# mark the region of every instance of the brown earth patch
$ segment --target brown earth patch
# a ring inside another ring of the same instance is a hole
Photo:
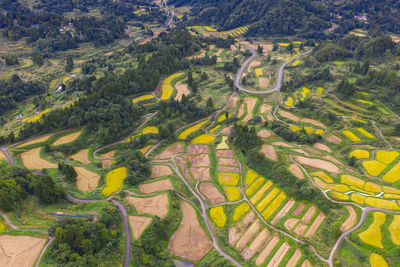
[[[163,152],[156,156],[155,159],[164,159],[173,157],[175,155],[183,152],[183,145],[180,143],[175,143],[166,148]]]
[[[181,200],[182,221],[177,231],[173,235],[169,242],[168,249],[175,255],[196,262],[203,258],[212,248],[213,246],[208,236],[204,231],[197,218],[197,215],[193,207],[189,204]]]
[[[235,160],[231,158],[218,158],[218,165],[227,166],[237,166],[237,164]]]
[[[112,150],[110,151],[99,155],[100,158],[113,158],[114,154],[115,154],[116,150]]]
[[[301,169],[297,165],[293,164],[291,164],[288,169],[293,175],[302,180],[303,178],[304,180],[304,175]]]
[[[2,235],[0,238],[0,265],[6,267],[30,267],[34,265],[40,253],[46,242],[46,240],[44,239],[27,236],[18,236]]]
[[[252,238],[258,231],[260,226],[260,222],[258,218],[247,230],[241,238],[236,245],[236,247],[240,252]]]
[[[278,250],[266,266],[267,267],[278,267],[280,263],[283,259],[291,247],[288,242],[284,242],[279,248]]]
[[[293,148],[294,146],[288,144],[283,142],[273,142],[272,145],[276,146],[280,146],[289,148]]]
[[[174,188],[169,179],[164,179],[166,180],[155,181],[155,182],[143,184],[139,185],[138,189],[143,193],[151,193],[161,191],[169,190],[173,190]]]
[[[264,154],[265,157],[271,160],[278,160],[278,158],[275,150],[273,146],[264,144],[265,145],[262,145],[260,152]]]
[[[271,252],[275,247],[278,243],[280,239],[278,235],[275,235],[269,242],[265,248],[264,248],[255,261],[255,262],[257,266],[261,266],[265,261]]]
[[[336,144],[340,144],[342,141],[343,140],[335,135],[331,135],[327,137],[326,136],[326,140],[332,143]]]
[[[255,98],[247,97],[243,99],[246,103],[247,107],[247,114],[245,118],[244,117],[243,122],[246,122],[250,120],[253,116],[253,112],[252,112],[257,102],[257,99]]]
[[[237,117],[240,118],[244,115],[245,112],[244,107],[244,103],[242,103],[239,107],[239,111]]]
[[[297,217],[298,216],[301,214],[306,206],[306,203],[302,202],[301,202],[292,213],[292,215]]]
[[[313,205],[311,205],[307,210],[306,212],[301,219],[302,222],[306,224],[311,220],[314,215],[316,211],[316,207]]]
[[[274,120],[271,114],[267,114],[266,116],[268,120],[269,121],[273,121]]]
[[[23,153],[22,152],[21,156],[24,166],[29,169],[34,169],[53,168],[57,168],[57,164],[52,163],[40,157],[40,153],[41,147],[39,147]]]
[[[313,169],[321,169],[331,173],[338,173],[342,171],[337,167],[337,166],[330,162],[324,160],[312,158],[308,158],[301,156],[297,156],[296,155],[295,160],[301,164]]]
[[[236,113],[237,102],[238,102],[240,98],[237,96],[233,96],[235,97],[231,97],[229,103],[229,109],[231,113]]]
[[[322,153],[318,150],[312,148],[306,147],[305,149],[309,152],[315,154],[320,154]]]
[[[104,160],[100,161],[102,162],[102,167],[103,169],[108,167],[112,165],[113,164],[113,160]]]
[[[195,179],[199,181],[211,180],[211,178],[209,172],[209,168],[207,167],[201,167],[197,168],[190,168],[190,171]]]
[[[217,150],[216,153],[217,157],[221,157],[232,158],[233,156],[232,151],[230,150]]]
[[[317,216],[313,223],[312,224],[309,228],[307,232],[304,236],[307,238],[309,238],[313,237],[324,220],[326,216],[321,211]]]
[[[260,112],[264,114],[265,113],[271,112],[272,110],[272,106],[267,104],[263,104],[261,107]]]
[[[353,207],[351,206],[345,206],[345,207],[349,213],[349,215],[345,221],[343,223],[340,228],[342,232],[346,232],[347,231],[356,223],[357,219],[357,215]]]
[[[225,200],[224,196],[220,193],[213,183],[209,182],[204,182],[206,183],[200,183],[199,188],[200,192],[207,197],[211,204],[216,204],[225,201]]]
[[[297,264],[300,259],[302,255],[301,249],[299,248],[297,248],[295,252],[291,257],[288,262],[287,261],[286,267],[293,267],[297,266]]]
[[[320,143],[315,143],[313,147],[322,151],[331,152],[331,150],[327,145]]]
[[[49,136],[46,136],[35,139],[34,140],[23,143],[17,146],[16,147],[16,148],[20,148],[21,147],[30,145],[44,142],[48,140],[51,136],[52,135],[47,135]]]
[[[83,167],[74,167],[78,175],[77,178],[76,185],[78,189],[82,192],[88,192],[97,188],[100,179],[100,175],[97,173],[90,171]]]
[[[296,202],[295,200],[291,199],[285,204],[285,205],[276,215],[271,221],[271,224],[275,224],[278,220],[284,217],[294,205]]]
[[[171,169],[168,166],[164,165],[152,165],[151,178],[157,178],[159,177],[171,175],[173,173]]]
[[[306,123],[312,124],[326,129],[328,127],[323,124],[323,123],[313,119],[305,118],[303,118],[299,121]]]
[[[292,149],[293,152],[296,152],[303,155],[310,156],[308,153],[300,149]]]
[[[242,234],[237,227],[230,227],[228,231],[228,238],[229,244],[233,246],[242,235]]]
[[[279,110],[278,114],[279,112],[279,116],[280,115],[283,117],[296,122],[300,121],[299,117],[298,117],[295,115],[289,112],[283,110]]]
[[[176,160],[177,163],[180,169],[182,170],[184,177],[186,177],[188,181],[192,182],[192,178],[191,180],[190,174],[188,170],[186,165],[187,161],[181,158],[177,157]]]
[[[86,164],[90,163],[89,159],[88,158],[88,149],[85,149],[69,157],[72,159],[76,161],[80,162],[84,164]]]
[[[339,165],[343,165],[344,164],[335,158],[329,155],[325,155],[321,157],[323,158]]]
[[[152,220],[152,218],[151,217],[139,216],[128,216],[128,218],[131,230],[135,239],[139,239],[142,233],[150,224]]]
[[[247,72],[250,73],[252,68],[260,65],[260,62],[258,60],[254,60],[248,65]]]
[[[197,145],[191,145],[187,147],[187,153],[194,154],[205,153],[209,153],[209,147],[206,145],[201,145],[195,144]]]
[[[162,194],[150,197],[144,198],[135,197],[129,196],[126,198],[128,202],[132,204],[134,206],[138,213],[144,213],[153,215],[157,215],[158,217],[163,218],[167,215],[168,211],[168,206],[169,202],[167,192]]]
[[[287,219],[284,223],[284,227],[289,230],[293,230],[292,229],[299,221],[299,219],[295,218],[289,218],[291,219]]]
[[[235,167],[221,166],[219,166],[218,169],[218,171],[225,172],[238,173],[239,171],[239,169]]]
[[[265,89],[268,87],[269,81],[267,78],[263,77],[258,79],[259,85],[260,88]]]
[[[191,167],[206,167],[210,166],[210,162],[208,154],[199,154],[195,155],[191,155],[185,156],[185,159],[191,162]]]
[[[272,135],[271,134],[268,130],[262,129],[264,130],[259,131],[257,134],[257,136],[264,138],[267,138]]]
[[[192,56],[187,57],[184,59],[196,59],[205,57],[206,53],[207,52],[203,49],[202,49],[200,54]]]
[[[241,254],[245,260],[246,261],[250,260],[257,252],[260,248],[262,244],[266,241],[269,235],[269,232],[265,227],[255,238],[248,248],[244,249],[242,253]]]
[[[183,81],[180,81],[175,84],[175,88],[177,89],[177,93],[174,99],[175,100],[180,101],[182,100],[182,96],[185,95],[185,96],[189,94],[191,92],[188,90],[188,86],[189,85],[185,84],[180,83]]]
[[[56,140],[53,144],[55,146],[56,146],[72,142],[76,140],[80,135],[82,131],[78,131],[78,132],[73,133],[62,137]]]
[[[313,267],[313,265],[307,260],[306,260],[302,263],[301,267]]]
[[[232,126],[233,127],[231,124],[230,126],[223,128],[220,133],[223,135],[229,135],[231,131]]]

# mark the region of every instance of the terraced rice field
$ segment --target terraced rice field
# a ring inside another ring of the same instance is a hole
[[[373,215],[374,218],[373,221],[366,230],[358,234],[359,237],[364,243],[383,249],[382,238],[381,226],[385,223],[386,217],[385,213],[381,212],[374,212]]]
[[[108,196],[115,192],[116,192],[120,189],[127,174],[127,170],[125,167],[121,167],[113,170],[106,174],[106,187],[103,189],[102,194],[106,196]]]
[[[215,137],[208,134],[203,134],[195,138],[191,141],[191,144],[207,144],[212,143],[215,139]]]
[[[152,99],[155,97],[151,94],[147,94],[145,95],[144,95],[137,97],[133,99],[132,98],[132,103],[134,104],[139,102],[142,101]]]
[[[198,123],[186,129],[178,135],[178,138],[181,139],[185,139],[192,133],[198,130],[204,125],[208,122],[208,120],[204,120],[204,121]]]
[[[227,217],[226,219],[226,217],[223,206],[218,206],[210,209],[210,216],[212,220],[217,226],[221,228],[225,225]]]
[[[161,100],[168,100],[172,96],[174,89],[172,84],[173,80],[183,75],[184,73],[181,72],[170,75],[169,77],[168,77],[163,81],[162,90]]]

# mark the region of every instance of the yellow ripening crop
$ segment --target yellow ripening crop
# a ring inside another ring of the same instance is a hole
[[[357,142],[362,140],[352,132],[349,130],[345,130],[341,132],[344,134],[342,135],[344,135],[349,139],[352,141]]]
[[[302,101],[304,101],[304,100],[307,96],[310,91],[311,90],[306,87],[303,87],[302,90],[301,95],[303,96],[299,99]]]
[[[315,134],[323,136],[321,135],[324,135],[324,130],[320,129],[317,129],[315,132]]]
[[[351,120],[366,124],[367,122],[364,120],[357,118],[352,118]]]
[[[209,133],[213,133],[221,127],[222,126],[218,125],[214,127],[209,131]]]
[[[388,263],[387,263],[383,257],[375,253],[372,253],[369,258],[370,263],[371,267],[389,267]]]
[[[263,69],[261,68],[256,68],[255,71],[256,76],[258,77],[263,75]]]
[[[304,127],[305,130],[307,134],[309,134],[313,133],[314,129],[314,128],[306,126],[307,127]]]
[[[292,132],[297,132],[301,130],[301,127],[293,125],[290,125],[290,128]]]
[[[364,129],[362,128],[357,128],[358,131],[362,134],[368,138],[373,139],[377,138],[376,137]]]
[[[316,93],[315,92],[316,96],[318,96],[322,97],[323,93],[323,88],[322,87],[318,87]]]
[[[174,89],[172,86],[172,81],[176,78],[184,74],[181,71],[180,73],[176,73],[171,75],[164,80],[163,82],[162,89],[162,93],[161,100],[166,100],[170,98],[171,97],[174,90]]]
[[[392,222],[389,227],[389,230],[391,235],[391,239],[394,244],[398,246],[400,245],[400,215],[394,215],[393,221]]]
[[[387,181],[393,183],[397,182],[400,178],[400,162],[398,162],[394,167],[385,174],[382,178]]]
[[[364,190],[376,193],[380,193],[382,190],[381,186],[371,182],[367,182],[364,187]]]
[[[329,183],[334,183],[334,180],[325,173],[326,172],[320,171],[316,171],[318,172],[312,172],[311,174],[312,176],[316,176],[320,178],[326,182]]]
[[[289,46],[290,43],[278,43],[279,46],[285,47]]]
[[[195,138],[190,142],[193,144],[208,144],[214,141],[215,139],[215,137],[207,134],[203,134]]]
[[[389,193],[400,194],[400,190],[392,187],[386,186],[382,186],[382,191],[386,193]]]
[[[246,192],[245,192],[247,196],[252,196],[259,187],[265,182],[265,178],[261,177],[258,179],[253,183],[251,185],[249,188],[247,188]]]
[[[271,203],[265,210],[262,214],[263,218],[267,220],[276,210],[279,206],[281,206],[283,202],[284,202],[286,198],[286,194],[283,192],[281,192]]]
[[[237,173],[219,172],[218,171],[217,177],[218,175],[218,180],[221,185],[228,185],[235,186],[238,184],[239,180],[239,174]]]
[[[366,159],[370,157],[370,152],[365,150],[360,149],[356,149],[352,151],[349,155],[350,159],[352,157],[354,157],[358,159]]]
[[[373,102],[361,99],[357,99],[358,102],[371,105],[375,105],[375,103],[373,103]]]
[[[352,193],[351,196],[351,201],[355,202],[356,203],[361,205],[365,204],[365,201],[366,197],[358,194],[356,193]]]
[[[362,164],[365,169],[368,173],[369,174],[373,176],[378,176],[387,166],[384,164],[376,160],[370,160],[368,161],[363,161]],[[389,172],[386,174],[389,174],[390,170]],[[393,167],[392,171],[394,169]]]
[[[227,118],[230,118],[232,115],[228,113],[228,117],[227,117],[225,113],[221,115],[220,115],[218,119],[216,120],[219,122],[220,122],[226,119]]]
[[[350,191],[350,188],[348,186],[341,184],[328,184],[324,182],[320,179],[316,177],[313,177],[314,182],[320,187],[325,190],[332,190],[340,192],[345,192]]]
[[[145,95],[144,95],[137,97],[133,99],[132,98],[132,103],[134,104],[141,101],[146,100],[147,100],[155,97],[151,94],[147,94]]]
[[[292,64],[292,66],[296,66],[300,64],[302,62],[299,60],[295,60]]]
[[[204,120],[204,121],[198,123],[184,130],[183,132],[179,134],[178,138],[181,139],[186,139],[187,136],[194,132],[198,130],[205,124],[209,121],[208,120]]]
[[[212,220],[217,226],[221,228],[225,225],[226,219],[226,217],[223,206],[218,206],[210,209],[210,216]]]
[[[370,225],[364,232],[362,232],[358,235],[361,240],[367,244],[383,249],[382,239],[381,226],[385,223],[386,217],[385,213],[381,212],[374,212],[373,214],[374,218],[373,222]]]
[[[341,175],[341,182],[344,184],[357,187],[361,189],[365,188],[364,187],[364,180],[361,179],[353,176],[351,175],[350,175],[345,174]]]
[[[149,145],[144,147],[143,148],[138,150],[139,151],[143,154],[145,154],[152,146],[153,145]]]
[[[396,194],[389,194],[391,193],[387,194],[385,194],[387,193],[383,194],[383,197],[386,199],[400,199],[400,195]]]
[[[256,207],[259,212],[263,211],[268,204],[277,196],[280,191],[279,189],[275,187],[260,201]]]
[[[236,208],[234,212],[233,219],[235,221],[239,220],[242,216],[250,210],[250,207],[247,202],[243,202],[237,207]]]
[[[294,99],[292,97],[288,97],[286,101],[283,103],[288,107],[292,107],[294,103]]]
[[[400,210],[399,206],[394,202],[390,200],[380,199],[379,198],[367,197],[365,200],[365,204],[366,204],[373,207],[385,209],[390,210]]]
[[[248,186],[259,176],[254,170],[250,169],[247,172],[246,176],[245,181],[246,186]]]
[[[333,191],[329,191],[328,194],[333,198],[338,200],[345,201],[349,200],[349,196],[345,194],[339,192]]]
[[[240,189],[237,187],[233,187],[228,186],[224,187],[225,190],[229,201],[235,201],[240,199],[241,195]]]
[[[376,152],[376,160],[377,160],[383,163],[388,165],[389,164],[393,162],[400,154],[398,151],[384,151],[380,150]]]
[[[106,174],[106,187],[103,189],[102,194],[106,196],[108,196],[115,192],[116,192],[120,189],[127,174],[127,170],[125,167],[121,167],[113,170]]]
[[[270,180],[262,186],[254,195],[250,200],[253,205],[258,202],[265,193],[270,189],[273,184]]]

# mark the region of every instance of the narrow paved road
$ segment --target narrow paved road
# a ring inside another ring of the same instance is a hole
[[[124,267],[129,267],[129,265],[131,254],[131,239],[129,226],[127,217],[127,213],[125,207],[119,202],[115,200],[112,200],[113,203],[118,206],[122,215],[123,219],[124,226],[125,230],[126,241],[125,254],[125,258]]]
[[[14,161],[12,157],[9,153],[7,148],[5,147],[0,147],[0,149],[6,156],[8,160],[10,166],[13,166],[14,165]]]
[[[255,57],[256,53],[252,48],[247,46],[247,47],[252,53],[252,54],[242,65],[238,71],[236,76],[235,85],[239,90],[250,93],[257,94],[265,94],[280,91],[282,85],[283,71],[286,66],[291,62],[299,57],[307,54],[311,52],[311,50],[298,55],[283,63],[280,67],[278,72],[278,76],[277,83],[275,87],[275,88],[268,90],[252,90],[244,88],[240,85],[240,79],[244,70],[250,61]]]
[[[40,263],[41,259],[45,252],[55,239],[55,237],[51,237],[49,241],[42,250],[36,262],[35,267],[38,267]]]

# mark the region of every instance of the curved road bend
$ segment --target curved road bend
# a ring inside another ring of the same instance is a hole
[[[2,151],[4,153],[8,160],[10,166],[13,166],[14,165],[14,161],[12,157],[9,153],[7,148],[5,147],[0,147],[0,151]]]
[[[259,91],[247,89],[243,88],[240,84],[240,78],[245,68],[251,60],[255,57],[256,54],[253,48],[247,46],[247,47],[252,53],[252,54],[242,65],[238,71],[236,76],[235,85],[239,90],[250,93],[257,94],[264,94],[273,92],[280,91],[282,85],[283,71],[286,66],[291,62],[299,57],[307,54],[311,52],[311,50],[298,55],[283,63],[280,67],[278,73],[278,79],[275,88],[268,90],[263,90]]]
[[[55,237],[50,237],[49,242],[47,242],[47,243],[42,250],[36,262],[35,267],[38,267],[42,257],[47,249],[52,243],[55,239]]]

